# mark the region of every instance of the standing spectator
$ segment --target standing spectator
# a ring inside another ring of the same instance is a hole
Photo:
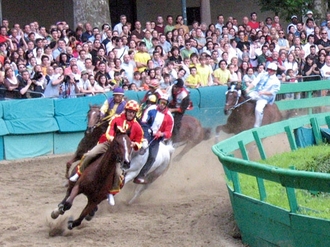
[[[184,30],[184,34],[187,33],[189,33],[189,29],[188,26],[184,25],[184,20],[182,15],[178,15],[176,18],[176,23],[175,27],[177,30],[181,28]]]
[[[48,84],[47,84],[44,92],[44,96],[47,97],[59,97],[61,83],[63,83],[64,79],[64,73],[63,68],[59,66],[54,69],[51,65],[47,69],[47,75],[49,78]]]
[[[165,29],[163,17],[159,15],[158,17],[157,15],[157,20],[156,25],[154,29],[155,30],[160,34],[165,34],[164,29]]]
[[[328,54],[330,51],[330,40],[328,39],[328,35],[327,31],[323,28],[321,31],[321,39],[315,42],[316,45],[318,46],[319,50],[324,49],[325,49]]]
[[[88,75],[88,71],[82,71],[81,74],[81,78],[79,79],[79,83],[77,85],[79,89],[79,93],[87,95],[94,95],[94,92],[90,82],[88,78],[89,74]]]
[[[127,54],[125,54],[123,60],[123,64],[122,62],[120,68],[124,70],[124,78],[125,78],[130,82],[128,83],[132,83],[133,79],[133,75],[134,71],[136,68],[135,62],[133,61],[131,61],[130,56]]]
[[[173,17],[172,15],[168,15],[166,19],[167,21],[167,23],[164,29],[164,33],[165,35],[170,32],[174,29],[175,29],[175,25],[173,25]]]
[[[131,35],[135,35],[136,37],[139,41],[143,39],[145,35],[144,31],[142,30],[142,26],[140,21],[137,20],[135,23],[134,27],[136,28],[131,32]]]
[[[202,87],[207,86],[209,86],[213,84],[211,74],[212,76],[212,69],[206,63],[206,57],[202,56],[201,55],[200,60],[199,58],[200,64],[196,66],[198,75],[200,76],[201,85]]]
[[[120,18],[120,22],[114,26],[113,31],[117,31],[119,35],[121,35],[123,26],[126,24],[127,20],[127,19],[126,15],[121,15]]]
[[[253,29],[258,29],[259,27],[259,22],[257,20],[257,16],[256,12],[252,12],[250,16],[251,18],[249,22],[246,24],[249,26]]]
[[[92,36],[93,38],[93,31],[92,26],[88,21],[85,25],[85,31],[82,35],[81,38],[82,42],[87,42]]]
[[[140,42],[139,44],[138,51],[134,56],[134,60],[136,64],[136,68],[137,67],[139,72],[143,72],[147,67],[147,63],[151,58],[148,52],[147,51],[145,42]]]

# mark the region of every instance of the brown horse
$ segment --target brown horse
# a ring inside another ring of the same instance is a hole
[[[56,209],[51,214],[51,218],[56,219],[61,214],[63,214],[72,207],[73,201],[77,195],[82,194],[86,195],[88,201],[86,206],[81,213],[78,219],[75,220],[69,219],[68,224],[68,229],[72,229],[77,226],[79,226],[85,217],[88,221],[93,217],[99,203],[106,199],[109,191],[113,183],[117,163],[120,163],[123,169],[128,169],[130,164],[132,151],[131,142],[127,134],[117,131],[117,133],[106,152],[91,163],[86,169],[78,180],[77,182],[70,182],[65,196]]]
[[[77,149],[72,157],[66,164],[66,170],[65,177],[68,178],[70,168],[73,163],[81,159],[84,153],[93,148],[97,143],[100,137],[106,130],[108,126],[108,119],[102,119],[101,121],[101,116],[100,107],[96,105],[90,105],[90,108],[87,114],[87,128],[84,136],[79,143]]]
[[[198,120],[192,116],[188,115],[184,115],[181,122],[181,125],[179,133],[179,138],[173,138],[181,141],[173,144],[174,147],[179,147],[177,146],[185,145],[181,152],[174,158],[175,161],[179,161],[188,151],[198,144],[204,140],[208,140],[211,136],[211,129],[209,128],[203,128],[199,120]]]
[[[252,100],[249,98],[244,97],[244,93],[240,96],[236,89],[229,89],[226,94],[226,102],[224,110],[225,115],[231,112],[229,116],[225,125],[221,125],[216,127],[216,136],[218,136],[221,130],[227,133],[232,133],[236,134],[249,129],[253,128],[255,121],[255,112],[256,101]],[[262,125],[265,125],[282,120],[282,116],[276,104],[267,104],[264,109]]]

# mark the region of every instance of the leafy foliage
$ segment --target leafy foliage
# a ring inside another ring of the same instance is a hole
[[[298,16],[302,14],[302,13],[306,13],[307,10],[312,10],[313,2],[312,0],[257,0],[259,6],[261,7],[261,11],[271,11],[275,13],[275,14],[285,18],[289,20],[292,15],[296,15]]]

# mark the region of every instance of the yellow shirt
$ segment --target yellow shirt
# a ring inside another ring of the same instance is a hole
[[[191,88],[196,88],[196,87],[201,81],[200,77],[197,73],[194,77],[191,73],[187,78],[186,81],[187,84],[190,84],[186,86],[188,87]]]
[[[230,76],[230,71],[227,69],[223,70],[220,68],[216,69],[213,73],[214,79],[215,77],[218,81],[219,79],[220,84],[218,85],[227,85],[228,80],[229,82]]]
[[[204,67],[200,66],[202,65],[198,65],[196,67],[197,69],[197,73],[200,77],[201,86],[208,86],[209,84],[209,79],[212,73],[212,69],[208,65],[204,65]]]
[[[150,55],[148,54],[150,53],[144,52],[137,52],[134,56],[134,60],[137,64],[137,62],[145,64],[147,64],[147,61],[151,59]],[[143,72],[147,67],[145,66],[141,66],[143,67],[139,67],[138,70],[139,72]]]

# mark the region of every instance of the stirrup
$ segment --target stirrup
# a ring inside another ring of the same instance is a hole
[[[72,182],[76,182],[79,178],[80,177],[78,173],[76,173],[71,177],[68,179]]]

